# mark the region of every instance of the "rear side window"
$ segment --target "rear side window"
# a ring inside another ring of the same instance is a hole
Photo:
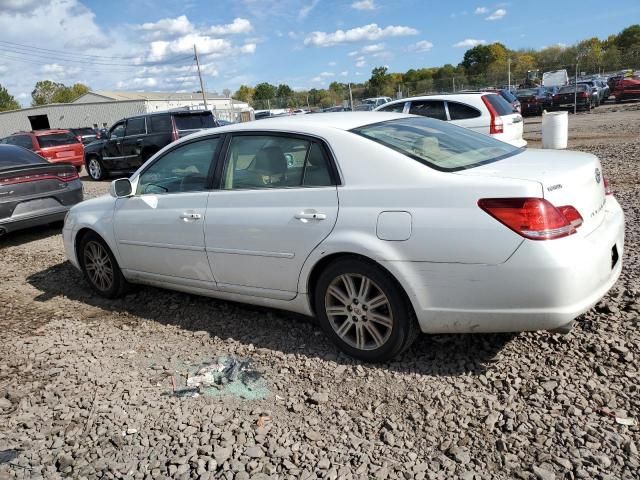
[[[171,118],[169,115],[154,115],[149,117],[150,131],[154,133],[164,133],[172,131]]]
[[[211,128],[215,127],[213,116],[209,112],[209,114],[181,115],[175,115],[174,119],[177,130],[191,130],[207,128]]]
[[[20,148],[8,147],[0,148],[0,169],[24,165],[47,164],[48,162],[41,157],[30,151]]]
[[[56,133],[52,134],[48,134],[42,135],[36,137],[41,148],[55,147],[60,146],[79,143],[78,139],[70,133]]]
[[[428,101],[412,101],[411,106],[409,112],[410,114],[419,115],[427,117],[434,118],[445,121],[447,120],[444,103],[444,101],[438,100],[430,100]]]
[[[7,143],[25,148],[31,150],[33,149],[33,145],[31,137],[26,135],[15,135],[17,136],[8,137]]]
[[[514,112],[513,106],[510,104],[503,98],[499,95],[495,94],[489,94],[485,96],[485,97],[495,110],[498,115],[500,116],[513,114]]]
[[[132,118],[127,121],[126,128],[126,132],[125,136],[140,135],[146,133],[145,120],[143,116],[138,118]]]
[[[405,102],[399,102],[382,108],[378,111],[391,112],[402,113],[404,109],[405,105]]]
[[[447,102],[450,118],[452,120],[462,120],[480,117],[481,115],[480,111],[470,106],[456,102],[451,102]]]

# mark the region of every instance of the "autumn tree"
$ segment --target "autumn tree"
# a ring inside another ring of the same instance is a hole
[[[39,106],[54,103],[69,103],[73,101],[89,91],[89,87],[81,83],[77,83],[69,87],[61,83],[54,82],[50,80],[43,80],[36,83],[32,94],[32,106]]]
[[[238,89],[233,95],[233,98],[242,102],[250,103],[252,102],[255,91],[252,87],[245,85],[241,85]]]

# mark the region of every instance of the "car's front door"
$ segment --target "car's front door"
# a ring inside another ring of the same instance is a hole
[[[103,148],[102,157],[111,163],[117,162],[123,159],[122,148],[122,143],[125,133],[125,121],[121,121],[113,125],[108,134],[108,137],[104,144]]]
[[[155,160],[134,181],[135,195],[117,200],[114,216],[114,228],[121,265],[126,274],[136,278],[156,280],[176,284],[183,284],[212,289],[215,283],[207,259],[204,240],[204,226],[209,189],[220,144],[219,137],[206,137],[178,145]]]
[[[290,299],[296,296],[299,275],[304,262],[313,249],[326,238],[334,227],[338,215],[337,172],[324,143],[320,140],[291,134],[283,135],[254,133],[248,134],[234,134],[230,140],[224,164],[221,169],[220,189],[211,192],[207,210],[205,239],[210,264],[220,289],[236,293],[282,299]]]
[[[145,117],[134,117],[127,120],[125,131],[125,135],[122,141],[122,153],[129,165],[129,167],[137,167],[143,163],[142,153],[144,146],[144,141],[147,131],[146,126]]]

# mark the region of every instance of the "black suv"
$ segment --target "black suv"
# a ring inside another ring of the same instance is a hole
[[[101,180],[111,174],[129,173],[135,170],[154,154],[167,145],[182,137],[201,130],[219,126],[210,111],[172,111],[168,112],[154,113],[132,117],[116,122],[109,130],[104,138],[86,145],[85,150],[85,166],[90,177],[94,180]]]

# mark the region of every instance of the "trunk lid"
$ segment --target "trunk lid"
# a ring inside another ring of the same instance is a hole
[[[77,172],[73,166],[69,165],[44,164],[40,165],[16,166],[0,170],[0,200],[4,201],[14,198],[36,195],[64,190],[68,189],[68,182],[78,178]]]
[[[604,219],[605,190],[602,169],[599,159],[593,155],[574,151],[542,150],[529,149],[522,153],[506,159],[457,173],[463,175],[497,177],[536,181],[542,185],[542,196],[555,206],[574,206],[583,218],[583,225],[578,228],[578,232],[586,235],[596,229]]]

